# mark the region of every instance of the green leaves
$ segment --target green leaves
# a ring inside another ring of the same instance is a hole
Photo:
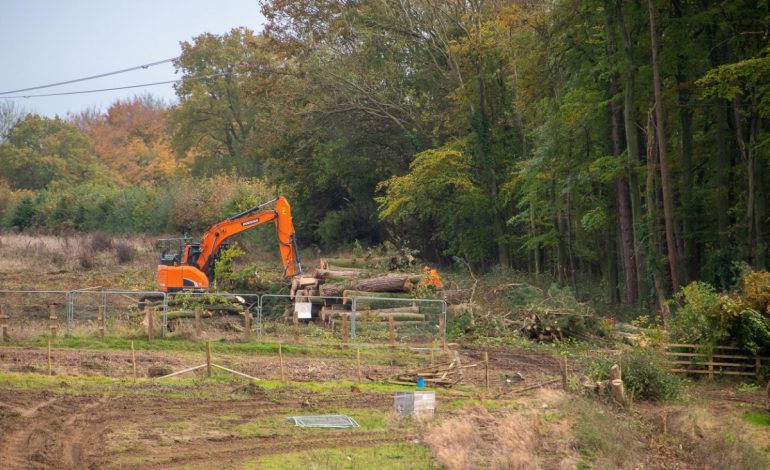
[[[700,79],[696,83],[702,90],[704,97],[715,97],[732,100],[738,96],[746,97],[763,118],[770,118],[770,49],[766,48],[762,56],[744,60],[715,68],[709,71]]]
[[[5,142],[0,145],[0,176],[8,180],[18,189],[43,189],[56,180],[67,184],[74,184],[85,181],[108,180],[108,170],[98,162],[91,151],[89,139],[74,125],[57,118],[53,119],[30,114],[12,127]]]

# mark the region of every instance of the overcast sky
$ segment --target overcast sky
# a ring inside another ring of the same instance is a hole
[[[34,0],[3,0],[0,6],[0,92],[59,82],[136,66],[175,57],[180,53],[179,43],[205,32],[222,34],[234,27],[244,26],[260,32],[264,20],[259,11],[258,0]],[[27,110],[52,117],[96,106],[104,110],[115,100],[149,92],[168,101],[175,101],[172,84],[151,87],[80,95],[19,99],[13,100]],[[117,87],[177,79],[172,64],[168,63],[151,68],[64,86],[20,93],[33,94]]]

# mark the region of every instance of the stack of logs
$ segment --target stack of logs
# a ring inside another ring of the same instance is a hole
[[[391,299],[415,297],[411,291],[425,279],[424,275],[399,273],[373,274],[370,270],[377,269],[381,270],[393,266],[393,260],[389,258],[337,258],[335,259],[322,259],[319,268],[315,269],[310,276],[299,276],[292,281],[291,292],[292,299],[298,302],[309,302],[320,305],[318,316],[323,322],[332,322],[342,317],[351,315],[352,298],[359,298],[356,302],[356,318],[387,320],[391,318],[400,322],[425,322],[425,315],[419,311],[418,307],[407,302],[395,302]]]

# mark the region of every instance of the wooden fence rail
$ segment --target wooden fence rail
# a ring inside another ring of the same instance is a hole
[[[707,374],[709,379],[713,379],[714,375],[751,376],[761,377],[762,367],[770,365],[770,357],[752,356],[747,355],[740,348],[732,346],[718,346],[712,349],[701,345],[672,343],[665,346],[665,354],[669,363],[673,366],[672,371],[676,373],[689,374]]]

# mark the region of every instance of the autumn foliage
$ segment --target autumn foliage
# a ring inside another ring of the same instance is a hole
[[[166,118],[167,110],[163,103],[147,95],[123,101],[117,101],[103,114],[98,116],[87,125],[86,132],[91,140],[93,150],[101,162],[113,171],[117,182],[121,184],[133,184],[164,179],[179,173],[183,168],[179,158],[175,155],[170,146]]]

